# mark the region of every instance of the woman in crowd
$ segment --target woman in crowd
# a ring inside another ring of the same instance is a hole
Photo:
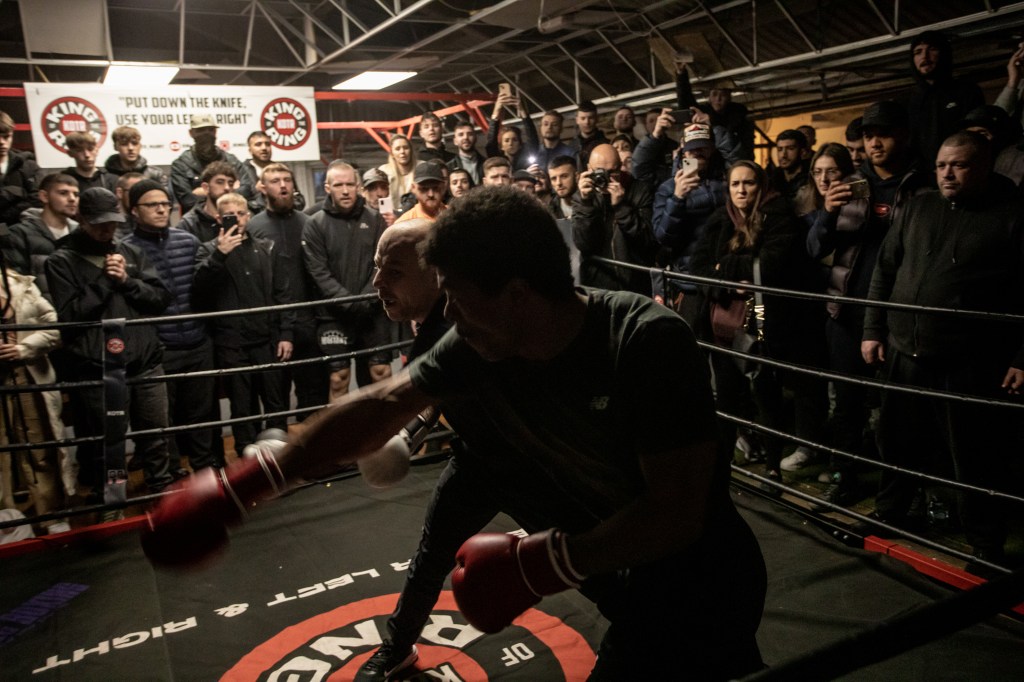
[[[64,502],[66,484],[70,484],[67,494],[74,494],[75,470],[64,448],[30,448],[0,455],[0,480],[0,507],[13,508],[13,462],[29,492],[35,515],[46,514],[61,508]],[[35,443],[63,438],[64,425],[61,421],[62,400],[59,391],[25,392],[0,396],[0,432],[4,444]],[[55,383],[56,375],[47,354],[59,346],[60,336],[58,330],[50,329],[12,331],[0,327],[0,375],[5,386],[24,386]],[[6,270],[6,277],[0,290],[0,310],[2,314],[2,325],[30,325],[57,322],[57,315],[51,303],[40,292],[31,277]],[[49,533],[70,530],[67,522],[50,520],[38,524]]]
[[[846,146],[836,143],[827,143],[816,151],[812,158],[808,183],[798,191],[795,201],[795,210],[798,216],[802,216],[808,225],[813,224],[818,212],[824,210],[824,196],[830,187],[853,174],[855,168],[850,154]]]
[[[805,226],[795,215],[786,199],[769,190],[767,175],[761,167],[750,161],[738,161],[727,174],[726,205],[711,215],[690,263],[693,274],[741,282],[754,282],[755,260],[759,267],[761,285],[806,291],[815,285],[816,265],[804,251]],[[719,353],[712,353],[717,398],[720,410],[747,418],[747,395],[753,393],[759,423],[785,430],[782,394],[783,384],[794,392],[795,432],[798,437],[818,442],[827,416],[827,398],[824,383],[813,377],[763,366],[750,378],[741,371],[734,357]],[[764,294],[763,353],[768,357],[800,364],[815,364],[813,354],[824,355],[816,342],[821,330],[820,307],[816,302]],[[709,301],[727,307],[735,300],[753,296],[752,292],[718,287],[704,287]],[[766,471],[770,478],[781,480],[781,443],[771,442],[766,455]],[[730,452],[736,440],[736,426],[722,420],[723,444]]]
[[[390,194],[397,207],[401,201],[401,198],[412,191],[413,174],[416,166],[421,162],[417,160],[417,155],[408,138],[400,134],[396,134],[389,140],[390,150],[388,162],[378,168],[388,176],[390,188]]]

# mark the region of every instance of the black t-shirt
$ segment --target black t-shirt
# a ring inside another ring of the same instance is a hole
[[[546,362],[511,359],[494,362],[484,360],[451,329],[427,354],[410,364],[411,380],[422,391],[439,399],[447,419],[475,453],[483,453],[493,467],[514,471],[518,462],[547,475],[536,483],[536,494],[546,496],[558,492],[558,510],[550,522],[565,527],[583,511],[594,521],[608,517],[637,497],[644,488],[639,457],[716,439],[716,421],[708,373],[690,329],[676,314],[644,297],[630,293],[587,289],[587,309],[583,329],[562,353]]]

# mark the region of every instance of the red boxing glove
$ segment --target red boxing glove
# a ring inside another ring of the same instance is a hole
[[[200,565],[224,548],[228,542],[227,528],[241,524],[248,517],[248,508],[265,499],[278,496],[286,490],[286,481],[274,455],[286,444],[280,440],[263,440],[245,449],[253,454],[225,469],[205,468],[171,487],[172,493],[162,498],[155,509],[148,513],[141,539],[144,552],[153,564],[172,567],[186,567]]]
[[[472,626],[486,633],[495,633],[510,625],[516,617],[539,602],[544,596],[579,587],[584,577],[573,569],[569,560],[566,544],[566,535],[556,528],[541,533],[533,534],[521,540],[514,535],[491,533],[477,534],[465,542],[456,555],[457,564],[452,576],[453,593],[460,610]]]

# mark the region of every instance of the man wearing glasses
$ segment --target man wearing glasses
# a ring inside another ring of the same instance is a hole
[[[134,230],[123,241],[142,250],[153,265],[165,287],[172,293],[172,299],[165,312],[168,316],[192,314],[191,290],[199,242],[197,237],[181,229],[169,227],[171,200],[164,185],[152,179],[142,179],[128,191],[130,210],[135,222]],[[213,369],[213,347],[204,321],[193,319],[157,325],[157,334],[164,347],[163,366],[166,374],[202,372]],[[200,423],[208,420],[212,412],[215,391],[213,377],[191,377],[167,383],[169,423],[176,426]],[[223,452],[214,453],[209,429],[177,433],[169,442],[172,476],[179,478],[187,474],[181,464],[181,456],[186,455],[193,471],[209,466],[223,466]]]

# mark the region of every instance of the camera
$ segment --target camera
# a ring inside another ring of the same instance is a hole
[[[594,169],[592,172],[590,177],[594,188],[599,191],[603,191],[607,190],[610,178],[607,170],[603,169]]]

